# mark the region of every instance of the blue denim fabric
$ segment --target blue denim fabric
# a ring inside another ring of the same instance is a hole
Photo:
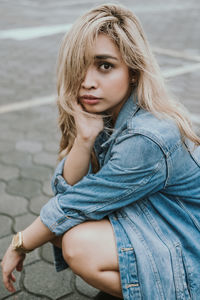
[[[101,169],[94,175],[90,169],[86,177],[73,186],[69,186],[62,176],[64,160],[58,165],[52,181],[53,189],[55,196],[42,208],[40,216],[43,223],[53,232],[57,235],[61,235],[74,226],[88,220],[98,220],[108,216],[115,234],[118,252],[121,281],[124,299],[129,300],[164,300],[200,299],[200,186],[200,147],[196,147],[189,141],[183,142],[176,124],[172,120],[164,119],[159,119],[150,113],[138,107],[131,96],[124,105],[119,114],[116,123],[114,132],[109,136],[102,132],[98,137],[95,143],[95,149]],[[62,256],[58,262],[58,252],[56,256],[58,270],[65,268]]]

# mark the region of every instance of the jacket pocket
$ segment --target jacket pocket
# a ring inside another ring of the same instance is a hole
[[[187,146],[188,151],[190,154],[192,158],[196,163],[198,166],[199,168],[200,166],[200,146],[195,146],[194,143],[190,142],[192,141],[186,140],[185,142],[186,148]]]
[[[177,244],[176,247],[176,251],[178,262],[178,274],[176,274],[179,280],[178,279],[179,284],[178,285],[177,290],[179,294],[179,298],[177,299],[190,300],[192,299],[191,296],[189,284],[189,279],[187,269],[186,261],[182,251],[182,248],[180,244]]]
[[[127,299],[141,300],[142,299],[141,295],[140,286],[138,278],[138,273],[137,262],[135,254],[135,252],[132,245],[127,243],[126,247],[121,247],[120,252],[121,261],[122,261],[120,273],[124,280],[124,288],[125,292],[124,294]]]

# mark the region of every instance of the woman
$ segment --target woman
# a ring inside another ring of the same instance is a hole
[[[21,233],[15,236],[2,261],[3,280],[6,287],[11,292],[15,291],[13,284],[15,278],[12,273],[14,269],[22,270],[25,253],[49,241],[54,244],[57,271],[62,270],[69,265],[73,271],[93,286],[111,295],[128,300],[143,299],[155,300],[166,299],[198,299],[200,290],[200,171],[200,140],[193,131],[183,108],[175,102],[166,90],[157,64],[154,59],[140,24],[132,12],[118,5],[108,4],[91,10],[77,21],[64,39],[60,51],[58,63],[58,94],[59,122],[62,133],[60,148],[60,162],[53,178],[52,184],[55,195],[42,209],[39,218]]]

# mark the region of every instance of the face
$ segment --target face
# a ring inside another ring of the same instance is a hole
[[[81,87],[79,93],[79,102],[84,106],[85,110],[91,113],[99,113],[108,112],[112,114],[115,119],[122,106],[129,96],[130,92],[130,80],[129,71],[128,67],[122,59],[121,55],[117,47],[108,36],[101,34],[98,37],[93,49],[94,60],[88,68],[83,83],[82,81]]]

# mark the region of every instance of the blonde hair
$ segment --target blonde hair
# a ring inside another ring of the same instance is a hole
[[[153,113],[160,117],[164,116],[175,120],[183,138],[188,138],[198,146],[200,143],[200,139],[193,130],[184,107],[179,103],[170,95],[165,86],[164,81],[157,63],[153,55],[140,23],[136,17],[131,11],[120,5],[112,4],[105,4],[91,10],[77,20],[65,37],[62,42],[58,58],[57,81],[59,117],[59,124],[61,129],[62,135],[60,143],[60,151],[59,160],[72,148],[76,133],[76,129],[74,120],[73,101],[77,101],[78,92],[92,58],[90,54],[95,41],[99,34],[103,33],[110,37],[118,48],[124,61],[130,69],[130,73],[136,80],[135,87],[139,106],[144,109]]]

